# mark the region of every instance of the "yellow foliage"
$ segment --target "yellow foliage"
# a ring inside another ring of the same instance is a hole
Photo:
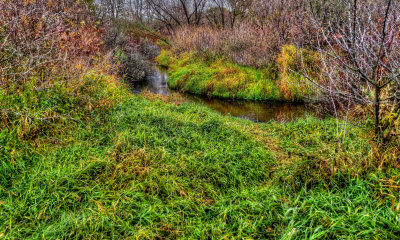
[[[289,69],[293,69],[297,67],[294,64],[294,59],[300,55],[300,53],[298,49],[295,46],[291,45],[287,45],[282,47],[281,52],[277,59],[278,67],[279,67],[281,72],[287,72],[288,70]]]
[[[286,45],[282,47],[281,52],[277,59],[278,66],[281,72],[283,73],[296,72],[301,73],[299,72],[307,73],[308,76],[313,77],[317,77],[320,72],[321,61],[320,57],[318,53],[308,49],[299,49],[295,46],[291,45]]]
[[[316,81],[320,73],[320,69],[321,61],[319,55],[315,52],[311,50],[305,49],[299,49],[295,46],[291,45],[286,45],[282,47],[280,55],[277,58],[277,64],[280,71],[280,75],[277,84],[280,89],[285,100],[294,100],[306,97],[312,97],[315,93],[316,90],[312,88],[311,84],[303,77],[303,74],[307,74],[307,75]]]

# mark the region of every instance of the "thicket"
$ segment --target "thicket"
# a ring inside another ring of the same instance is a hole
[[[102,46],[101,31],[97,26],[93,17],[86,12],[87,6],[84,2],[78,3],[71,1],[26,1],[20,0],[16,1],[2,0],[0,4],[1,11],[0,16],[0,77],[1,87],[6,90],[12,86],[20,87],[28,80],[35,79],[38,87],[43,87],[53,84],[56,78],[60,78],[66,81],[78,77],[81,68],[93,61],[96,53],[100,51]]]
[[[1,104],[1,119],[7,123],[19,118],[21,126],[26,122],[41,122],[45,126],[48,122],[69,118],[82,109],[95,108],[96,101],[100,101],[100,96],[94,100],[90,98],[98,94],[84,90],[95,88],[100,82],[95,80],[105,75],[117,82],[117,77],[135,81],[142,80],[152,66],[151,60],[159,54],[159,47],[152,42],[157,40],[140,26],[130,22],[110,19],[99,19],[95,13],[96,7],[92,1],[47,1],[43,0],[27,1],[23,0],[13,1],[5,0],[0,2],[0,66],[0,91],[3,96]],[[38,100],[36,96],[49,96],[48,101]]]
[[[6,0],[0,2],[0,61],[0,85],[1,99],[0,104],[1,110],[0,121],[3,129],[8,127],[19,126],[13,129],[16,130],[21,138],[35,138],[36,135],[45,134],[52,130],[51,123],[67,124],[68,120],[80,115],[85,115],[91,109],[96,108],[102,100],[94,90],[98,75],[111,69],[99,53],[103,51],[102,35],[103,29],[99,28],[95,18],[88,13],[90,5],[86,2],[64,1],[46,1],[42,0],[30,1],[10,1]]]

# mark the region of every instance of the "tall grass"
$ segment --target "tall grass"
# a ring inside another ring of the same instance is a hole
[[[162,98],[130,96],[126,89],[110,82],[107,78],[91,75],[84,83],[85,100],[60,92],[40,93],[33,90],[15,93],[13,97],[0,99],[2,104],[7,101],[11,109],[21,108],[36,112],[51,103],[68,113],[70,108],[79,109],[63,119],[47,119],[41,131],[31,131],[35,123],[31,114],[26,123],[17,116],[2,115],[0,138],[0,236],[5,239],[120,238],[159,239],[164,238],[229,239],[255,238],[296,239],[313,238],[382,239],[395,238],[400,234],[399,219],[399,188],[398,170],[393,164],[379,170],[374,170],[374,157],[368,141],[367,130],[357,127],[339,147],[332,137],[336,123],[333,119],[320,120],[309,118],[294,123],[280,124],[273,122],[261,124],[218,115],[205,107],[188,103],[165,103]],[[100,106],[105,100],[109,104]]]

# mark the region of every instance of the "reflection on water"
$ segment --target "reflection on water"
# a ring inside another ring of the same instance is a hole
[[[278,102],[261,102],[241,101],[233,100],[215,99],[201,98],[195,97],[198,101],[219,112],[224,115],[229,115],[243,118],[251,120],[257,122],[264,122],[272,120],[281,121],[291,121],[303,117],[307,114],[311,114],[310,110],[303,104],[286,103]]]
[[[258,102],[210,98],[188,94],[180,94],[189,101],[191,101],[204,104],[210,108],[219,112],[224,115],[229,115],[247,119],[257,122],[264,122],[272,120],[281,121],[290,121],[309,115],[314,115],[314,112],[304,104],[294,103],[270,102]],[[134,92],[139,93],[144,90],[146,90],[156,94],[167,95],[174,91],[169,89],[167,82],[168,76],[166,70],[155,68],[153,72],[146,77],[146,81],[142,82],[136,82],[133,87]]]
[[[133,90],[135,93],[139,93],[144,90],[150,91],[152,93],[163,95],[169,95],[171,91],[169,90],[167,82],[168,76],[166,71],[161,69],[153,68],[155,69],[151,73],[146,76],[146,80],[142,82],[137,82],[133,83]]]

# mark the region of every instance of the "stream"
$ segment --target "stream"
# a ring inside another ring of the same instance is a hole
[[[236,100],[213,98],[185,93],[181,93],[175,90],[169,89],[167,79],[168,81],[168,75],[166,70],[155,67],[153,72],[147,76],[145,81],[141,82],[135,82],[133,85],[133,93],[139,93],[144,90],[146,90],[153,93],[167,96],[172,93],[176,93],[179,94],[188,101],[206,105],[208,107],[224,115],[229,115],[246,119],[256,122],[266,122],[272,120],[283,122],[296,120],[298,118],[302,118],[308,115],[315,115],[315,112],[305,104],[301,103],[273,102]]]

